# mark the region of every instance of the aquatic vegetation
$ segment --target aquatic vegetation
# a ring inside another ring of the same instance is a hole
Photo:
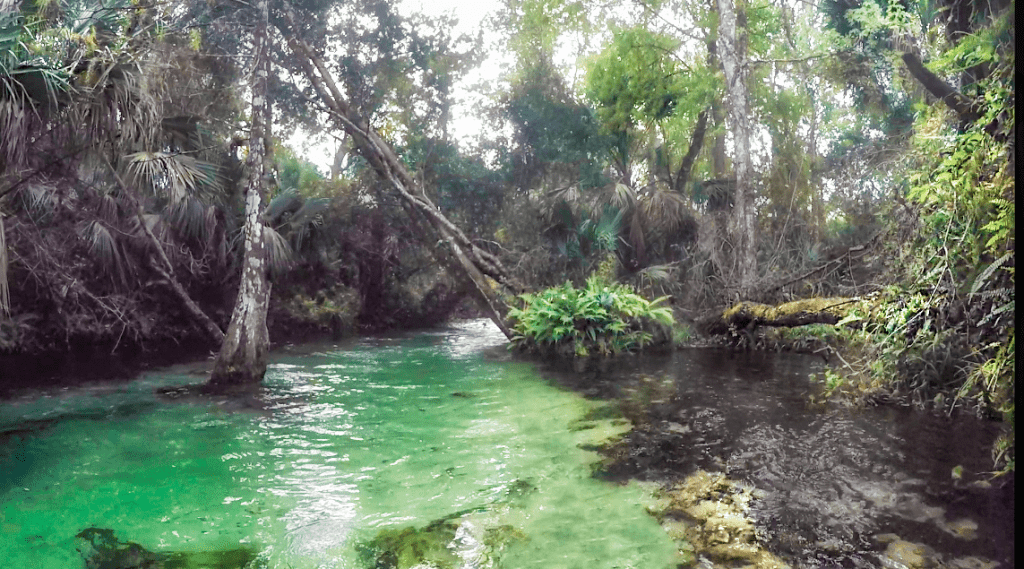
[[[670,309],[662,304],[668,297],[649,301],[638,295],[628,286],[609,283],[597,277],[590,277],[584,288],[578,289],[568,283],[533,294],[524,294],[519,297],[524,304],[523,308],[513,308],[508,315],[513,324],[514,337],[511,344],[515,348],[565,356],[611,355],[639,350],[657,341],[666,341],[674,319]]]
[[[356,547],[365,566],[377,569],[407,569],[423,565],[442,568],[457,567],[459,560],[458,556],[447,546],[454,540],[458,524],[449,520],[438,520],[420,529],[409,527],[401,529],[383,529],[372,541]]]
[[[399,529],[386,528],[380,531],[374,539],[356,546],[364,566],[376,569],[410,569],[414,568],[453,569],[466,566],[492,566],[500,553],[509,544],[526,539],[526,535],[518,529],[508,524],[484,529],[478,540],[469,524],[461,521],[456,516],[434,521],[422,528],[410,527]]]
[[[136,543],[118,540],[113,529],[90,527],[76,534],[76,546],[87,569],[254,569],[252,563],[258,556],[249,548],[239,548],[221,551],[153,552]]]
[[[661,489],[660,499],[649,507],[650,512],[661,521],[663,526],[681,544],[681,551],[692,551],[691,564],[699,555],[720,563],[739,561],[759,569],[789,567],[786,563],[764,548],[759,541],[753,522],[747,515],[752,500],[756,499],[757,493],[755,489],[733,482],[720,473],[711,473],[700,470],[680,483]]]

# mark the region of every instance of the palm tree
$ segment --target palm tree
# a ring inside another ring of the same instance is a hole
[[[71,248],[78,239],[87,244],[86,250],[122,292],[138,288],[144,267],[158,275],[211,337],[220,337],[219,327],[198,307],[176,276],[176,266],[202,267],[205,251],[197,259],[187,241],[206,249],[218,223],[214,208],[225,181],[209,159],[213,153],[199,150],[212,144],[201,135],[197,121],[165,116],[167,94],[147,77],[168,74],[154,56],[150,33],[134,20],[124,23],[120,18],[128,3],[65,0],[51,3],[26,2],[20,11],[0,12],[0,162],[5,173],[0,182],[0,219],[4,211],[28,219],[70,221],[77,230],[67,239],[46,246]],[[77,279],[72,284],[128,329],[145,327],[132,319],[123,305]],[[66,268],[34,275],[50,289],[49,297],[63,297],[72,285],[50,277],[72,271]],[[6,247],[0,247],[0,304],[9,311],[6,271]],[[31,247],[31,254],[48,251]],[[55,28],[67,33],[44,33]],[[25,24],[32,15],[33,26]]]

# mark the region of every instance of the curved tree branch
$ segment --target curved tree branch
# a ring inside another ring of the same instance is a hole
[[[914,54],[906,52],[901,56],[908,69],[915,79],[922,84],[929,93],[940,99],[956,113],[964,123],[974,123],[980,118],[980,114],[973,108],[969,100],[955,89],[925,67],[921,60]]]

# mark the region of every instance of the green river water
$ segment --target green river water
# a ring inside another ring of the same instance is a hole
[[[817,385],[808,376],[823,369],[821,360],[792,354],[698,349],[616,360],[583,371],[515,360],[506,352],[502,334],[487,321],[470,321],[433,331],[288,347],[275,351],[263,387],[254,395],[230,398],[184,395],[173,388],[201,383],[209,373],[209,360],[149,371],[129,381],[87,381],[77,386],[12,390],[0,401],[0,569],[363,569],[412,565],[409,559],[444,560],[444,566],[465,569],[667,569],[687,560],[679,534],[685,523],[701,569],[746,564],[715,553],[722,524],[755,524],[757,543],[795,569],[826,567],[906,569],[1007,569],[1014,566],[1013,476],[992,480],[990,449],[1000,425],[963,414],[954,417],[896,406],[860,408],[809,404]],[[742,487],[705,485],[712,492],[670,513],[658,485],[703,479],[701,471],[727,477]],[[699,517],[698,511],[716,513],[726,502],[747,504],[743,517]],[[610,460],[586,449],[623,434]],[[664,515],[664,528],[648,508]]]
[[[158,388],[201,382],[193,364],[145,374],[129,383],[103,384],[26,394],[0,404],[0,564],[4,568],[61,569],[84,566],[74,536],[89,527],[112,529],[118,538],[157,552],[201,552],[244,548],[258,554],[258,566],[281,569],[361,567],[357,547],[387,528],[423,527],[432,521],[463,513],[453,549],[465,567],[493,567],[497,550],[482,547],[486,535],[506,531],[499,546],[502,568],[673,568],[679,559],[675,544],[644,508],[646,491],[636,484],[620,485],[594,479],[590,468],[598,456],[578,447],[624,430],[612,420],[579,422],[600,404],[539,379],[533,364],[486,360],[481,351],[502,344],[504,339],[486,322],[469,322],[453,330],[394,339],[368,339],[338,346],[308,346],[276,352],[265,380],[264,408],[256,410],[208,399],[165,401],[154,395]]]

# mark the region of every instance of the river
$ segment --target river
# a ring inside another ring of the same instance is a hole
[[[132,380],[20,391],[0,402],[0,547],[5,567],[40,569],[101,566],[106,554],[113,565],[133,556],[155,567],[346,568],[443,565],[486,568],[668,569],[690,560],[704,567],[730,564],[683,543],[670,527],[679,512],[664,514],[666,482],[682,484],[696,472],[724,475],[752,496],[744,511],[764,548],[790,566],[909,566],[915,551],[935,567],[1013,567],[1013,491],[984,476],[997,426],[971,418],[952,419],[898,408],[845,409],[808,404],[815,387],[807,376],[821,369],[820,360],[796,355],[687,350],[670,355],[628,359],[599,370],[568,372],[509,357],[501,334],[487,321],[468,321],[441,330],[281,348],[274,352],[263,390],[253,399],[170,397],[157,392],[200,381],[210,362],[194,362],[147,372]]]

